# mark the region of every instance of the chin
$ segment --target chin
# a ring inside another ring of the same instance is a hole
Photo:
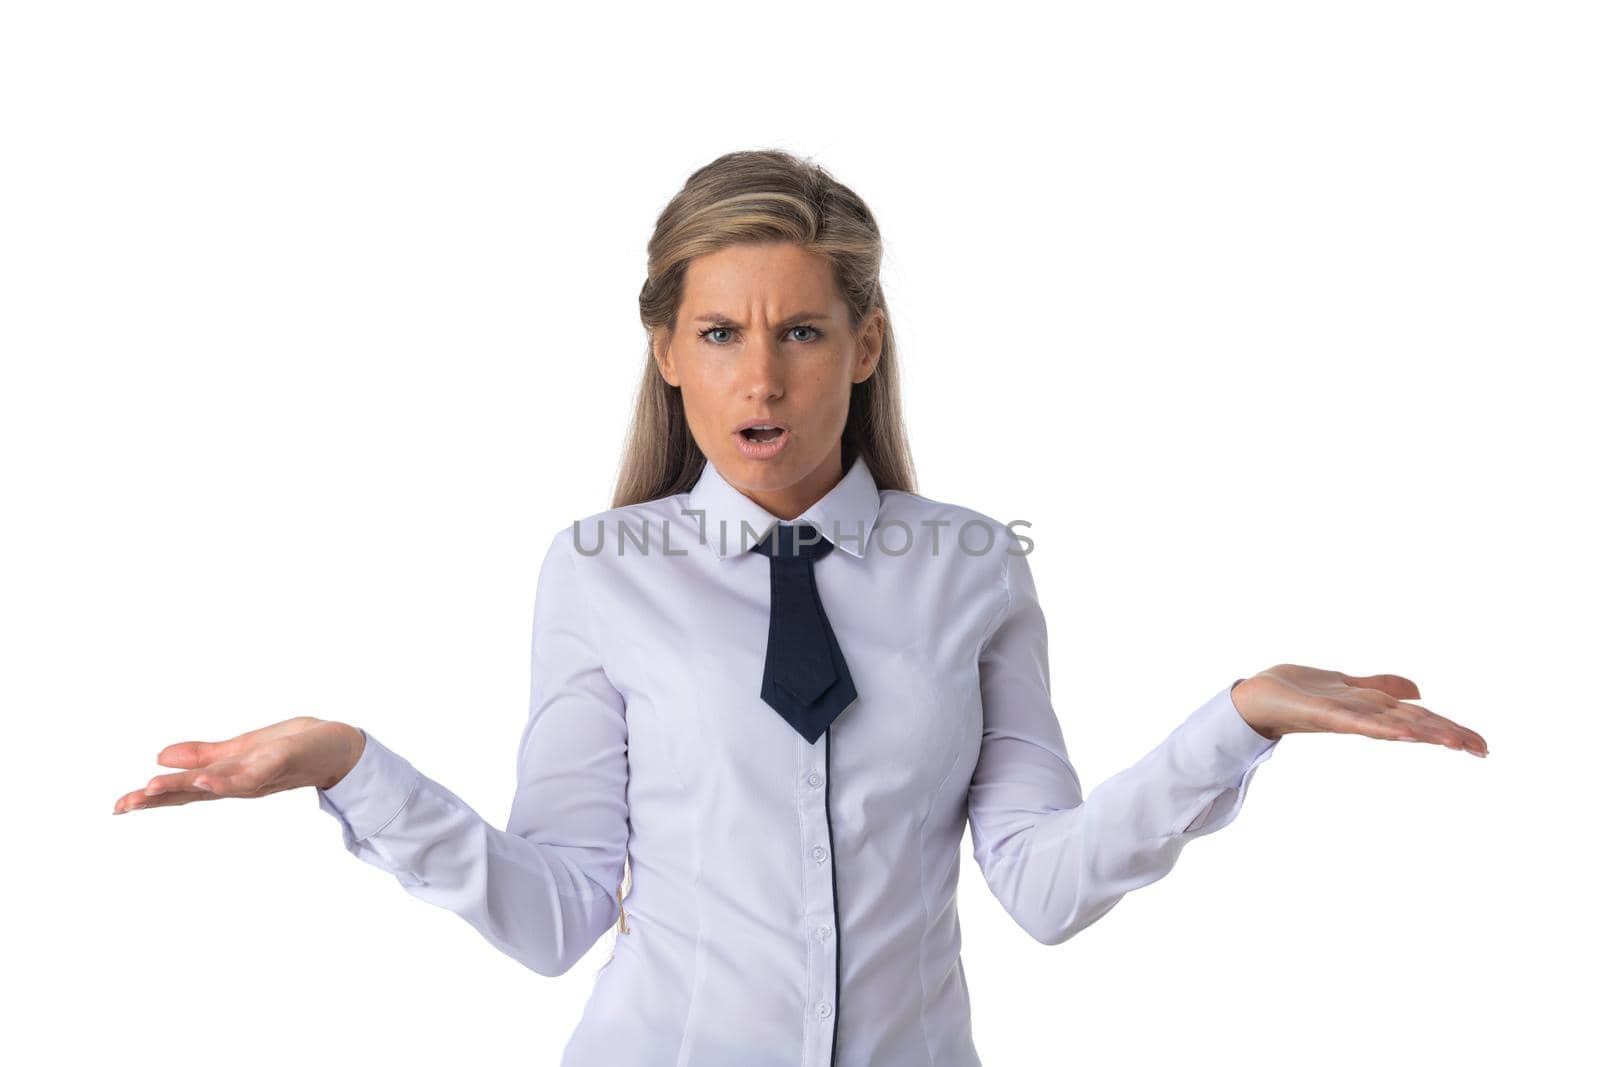
[[[719,464],[719,469],[725,472],[729,479],[746,488],[759,491],[780,490],[795,482],[798,476],[790,470],[789,462],[754,460],[740,454],[735,454]]]
[[[816,464],[806,465],[789,452],[769,459],[756,459],[745,455],[735,447],[724,455],[716,464],[729,480],[751,490],[768,491],[784,489],[803,478]]]

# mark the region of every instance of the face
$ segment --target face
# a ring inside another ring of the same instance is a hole
[[[662,378],[680,388],[689,427],[700,448],[725,479],[772,514],[786,520],[796,517],[842,479],[842,439],[852,385],[871,376],[881,353],[883,315],[875,311],[852,333],[847,306],[835,285],[828,259],[788,243],[740,244],[700,256],[689,264],[675,330],[657,336],[652,349]],[[742,431],[751,424],[771,424],[777,431]]]

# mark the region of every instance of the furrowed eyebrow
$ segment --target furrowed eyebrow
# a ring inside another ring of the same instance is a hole
[[[706,322],[739,328],[744,326],[722,312],[708,312],[696,317],[693,321],[698,322]],[[823,319],[827,317],[825,313],[810,311],[802,311],[783,320],[777,325],[786,326],[808,319]]]

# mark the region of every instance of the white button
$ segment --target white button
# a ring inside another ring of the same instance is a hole
[[[831,935],[831,928],[828,924],[824,924],[816,928],[815,935],[818,941],[824,941]]]
[[[817,1005],[817,1014],[819,1018],[826,1019],[831,1015],[832,1011],[831,1005],[826,1002],[822,1002]]]
[[[820,846],[815,846],[812,851],[812,854],[817,863],[823,863],[827,857],[827,853],[825,849]]]
[[[807,776],[807,781],[813,788],[820,786],[822,782],[822,776],[818,773],[814,771]]]

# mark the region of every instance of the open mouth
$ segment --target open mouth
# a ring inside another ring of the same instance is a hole
[[[786,427],[777,423],[753,419],[737,429],[738,447],[744,456],[753,460],[772,460],[786,449],[790,433]]]

